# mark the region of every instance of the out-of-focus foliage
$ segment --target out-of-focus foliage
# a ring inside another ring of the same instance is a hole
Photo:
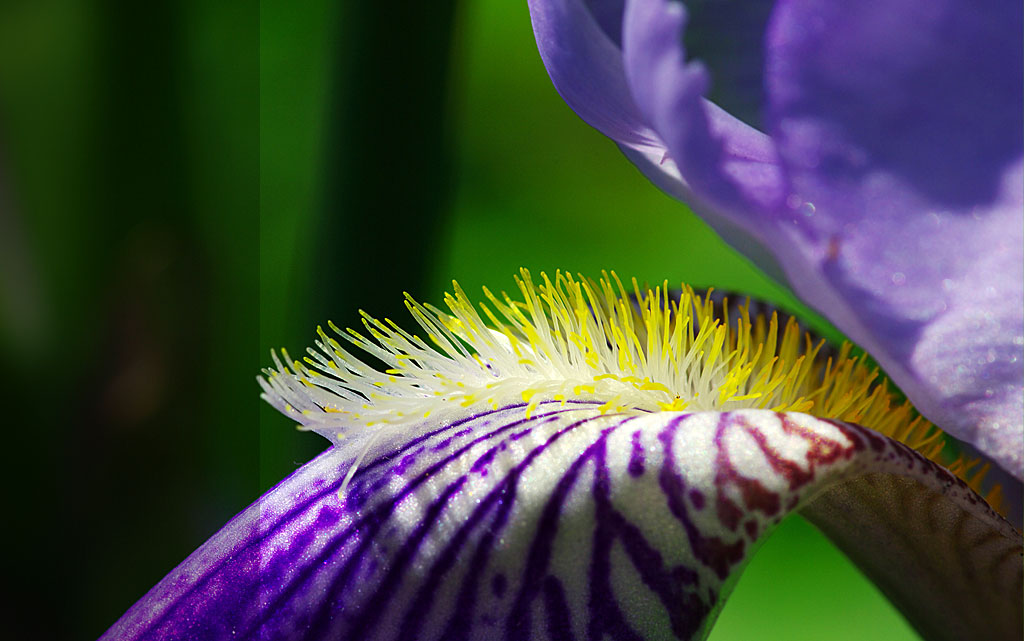
[[[605,268],[654,283],[666,279],[750,291],[799,310],[797,303],[727,248],[697,218],[647,184],[610,143],[581,123],[554,93],[536,53],[525,5],[494,0],[382,8],[346,1],[236,3],[37,0],[9,3],[0,12],[0,352],[4,367],[6,451],[13,462],[8,490],[18,541],[3,563],[22,600],[60,609],[46,622],[18,610],[7,624],[15,636],[67,638],[95,638],[154,583],[239,510],[325,445],[317,436],[298,433],[259,400],[254,378],[274,347],[286,346],[296,356],[325,319],[354,326],[360,306],[375,315],[402,316],[401,292],[436,301],[453,276],[468,289],[508,287],[517,267],[594,273]],[[751,565],[712,639],[914,638],[889,604],[809,526],[797,520],[782,527]]]

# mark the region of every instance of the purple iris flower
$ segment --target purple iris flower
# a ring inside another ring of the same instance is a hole
[[[788,513],[800,510],[872,577],[926,639],[1019,639],[1022,627],[1021,534],[994,508],[996,494],[981,497],[978,467],[949,456],[940,433],[895,396],[861,359],[804,338],[796,323],[776,322],[770,309],[662,288],[624,287],[613,274],[597,282],[560,275],[534,283],[524,270],[514,295],[491,295],[478,307],[456,285],[443,310],[408,300],[417,331],[366,317],[364,332],[324,332],[304,361],[278,360],[261,381],[265,400],[333,445],[246,510],[179,566],[115,623],[103,639],[488,639],[704,639],[756,543]],[[813,304],[868,350],[931,420],[988,453],[1019,479],[1021,475],[1022,323],[1021,7],[1017,4],[778,2],[743,5],[641,1],[530,0],[541,55],[561,95],[586,121],[610,137],[656,184],[688,203],[738,248]],[[379,372],[349,354],[350,342],[388,365]],[[705,29],[685,34],[686,13]]]
[[[268,493],[193,554],[125,614],[103,639],[379,639],[383,640],[596,639],[704,639],[751,552],[785,515],[797,509],[816,524],[900,605],[911,622],[927,639],[1016,639],[1022,622],[1021,535],[996,509],[998,495],[979,496],[978,473],[963,459],[947,460],[942,434],[894,396],[861,359],[806,338],[793,318],[782,325],[772,310],[681,289],[625,287],[613,273],[597,282],[561,274],[534,283],[524,269],[515,296],[488,292],[478,306],[456,285],[443,310],[408,299],[418,332],[365,316],[365,330],[324,332],[305,360],[277,359],[261,380],[266,400],[302,426],[329,438],[335,445]],[[385,371],[372,369],[348,352],[353,344],[387,364]]]
[[[1020,1],[894,0],[859,2],[796,0],[731,2],[712,0],[529,0],[538,49],[557,90],[581,118],[607,136],[659,187],[687,203],[731,244],[794,291],[872,355],[923,414],[953,435],[973,444],[1018,479],[1024,478],[1024,187],[1022,157],[1022,9]]]

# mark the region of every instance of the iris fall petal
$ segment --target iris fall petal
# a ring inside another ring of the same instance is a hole
[[[480,412],[462,418],[425,424],[376,449],[341,496],[338,488],[358,448],[339,446],[323,453],[244,512],[160,583],[110,630],[103,639],[467,639],[669,639],[704,639],[750,552],[786,513],[802,507],[824,528],[846,524],[852,514],[834,507],[880,479],[900,478],[904,493],[873,492],[871,509],[856,513],[858,534],[871,537],[879,512],[900,518],[923,505],[941,520],[932,527],[905,526],[913,535],[936,541],[933,553],[901,558],[910,600],[924,593],[930,573],[939,572],[950,595],[971,594],[982,583],[993,586],[973,600],[949,599],[940,615],[943,626],[970,624],[984,639],[1010,639],[1020,626],[1020,537],[962,482],[908,448],[858,426],[760,410],[719,413],[602,414],[594,404],[548,402],[526,419],[523,406]],[[946,567],[966,545],[984,570],[971,575]],[[951,546],[944,525],[951,518],[959,529]]]

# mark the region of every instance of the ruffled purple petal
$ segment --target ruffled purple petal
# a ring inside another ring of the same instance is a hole
[[[814,506],[813,498],[856,479],[895,474],[909,479],[909,498],[879,491],[858,527],[873,527],[875,511],[884,516],[880,527],[909,506],[953,516],[970,540],[913,520],[902,528],[909,541],[922,537],[934,553],[901,560],[910,582],[898,586],[913,611],[936,619],[942,629],[959,630],[968,625],[981,639],[1008,639],[1020,629],[1020,536],[962,483],[910,450],[863,428],[800,415],[767,412],[603,414],[591,403],[545,403],[528,419],[520,406],[418,428],[371,454],[342,498],[338,491],[355,452],[340,447],[324,453],[250,507],[169,575],[110,629],[103,639],[304,639],[419,640],[704,639],[737,574],[758,541],[793,508]],[[980,581],[1001,591],[983,604],[972,598],[938,612],[928,609],[934,589],[969,595]],[[960,571],[962,553],[971,565]],[[952,581],[937,587],[931,577]]]
[[[649,159],[627,151],[627,156],[657,185],[688,204],[728,242],[771,276],[785,281],[784,273],[775,257],[775,247],[787,240],[774,225],[775,210],[787,191],[779,172],[773,144],[768,137],[704,98],[710,83],[705,67],[699,62],[687,62],[681,39],[687,17],[683,5],[667,0],[627,1],[624,28],[623,57],[628,80],[635,99],[645,117],[666,143],[674,172],[679,174],[686,189],[670,189],[674,184],[655,173]]]
[[[797,292],[867,349],[926,416],[953,434],[978,446],[1019,478],[1024,478],[1024,195],[1022,176],[1022,120],[1021,3],[1010,0],[979,6],[960,1],[843,3],[797,0],[779,3],[769,32],[767,75],[770,131],[792,186],[792,230],[798,238],[778,251],[788,273],[803,272],[793,283]]]
[[[741,253],[768,275],[780,282],[786,282],[786,277],[774,254],[771,246],[764,241],[764,234],[756,228],[752,228],[736,222],[730,217],[722,215],[718,209],[700,202],[681,179],[674,162],[669,159],[624,146],[619,146],[622,152],[653,184],[666,193],[689,205],[692,210],[703,219],[731,246]]]

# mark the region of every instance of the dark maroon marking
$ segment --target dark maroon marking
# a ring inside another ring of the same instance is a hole
[[[742,423],[765,456],[773,471],[787,479],[790,491],[794,491],[810,482],[814,477],[819,466],[833,464],[839,460],[849,458],[862,447],[860,439],[854,437],[849,427],[839,423],[828,421],[851,439],[853,446],[847,446],[797,424],[784,414],[777,413],[783,431],[788,434],[797,436],[808,442],[809,447],[806,458],[808,465],[806,470],[793,461],[781,457],[776,449],[771,447],[763,433],[757,428],[743,420]]]
[[[835,459],[839,451],[838,444],[833,441],[822,443],[820,439],[801,430],[785,427],[790,420],[784,416],[780,416],[784,432],[799,436],[811,445],[806,458],[810,464],[806,470],[801,467],[794,461],[781,457],[776,449],[769,444],[764,434],[757,428],[744,422],[747,431],[757,444],[774,472],[787,479],[791,491],[803,486],[812,480],[815,472],[815,460]]]
[[[732,531],[736,530],[744,512],[730,499],[720,491],[715,504],[716,510],[716,517],[726,528]]]
[[[576,641],[572,630],[570,613],[564,589],[559,579],[549,574],[544,581],[543,591],[546,619],[546,627],[549,639],[556,641]]]
[[[711,536],[707,537],[703,536],[691,520],[683,501],[688,489],[672,457],[672,443],[676,432],[680,425],[688,419],[690,415],[684,415],[675,419],[660,433],[659,438],[663,445],[665,460],[659,475],[659,483],[671,513],[683,527],[688,539],[691,550],[698,562],[712,569],[721,580],[725,580],[733,566],[742,560],[745,550],[745,542],[741,540],[728,544],[719,538]],[[727,416],[723,414],[719,420],[727,420]]]
[[[737,476],[734,482],[739,488],[748,511],[759,510],[768,517],[775,516],[781,510],[779,494],[766,489],[759,480]]]
[[[631,454],[628,466],[628,471],[631,476],[636,477],[643,475],[645,467],[645,460],[643,447],[640,441],[641,437],[641,431],[637,430],[632,434],[631,441]]]
[[[864,433],[864,436],[872,450],[876,452],[880,452],[884,450],[885,446],[885,441],[880,435],[869,433]]]
[[[752,519],[750,519],[744,522],[744,528],[746,532],[748,537],[752,540],[756,539],[759,530],[757,522]]]
[[[700,510],[704,508],[705,502],[705,498],[702,492],[696,488],[691,488],[688,493],[688,498],[695,509]]]
[[[507,590],[507,579],[505,575],[499,572],[493,576],[491,584],[492,592],[494,596],[500,599],[504,596]]]
[[[699,577],[698,573],[692,568],[682,565],[674,566],[671,571],[673,579],[680,584],[685,585],[697,585]]]
[[[727,454],[723,449],[723,434],[725,429],[731,422],[727,415],[723,415],[718,422],[713,442],[716,450],[715,474],[714,483],[717,490],[715,503],[717,519],[728,529],[735,532],[743,516],[743,510],[725,494],[726,481],[732,481],[735,474],[730,460]]]
[[[726,430],[740,426],[747,428],[747,432],[755,430],[745,422],[738,422],[730,416],[725,421],[720,420],[715,432],[714,443],[717,451],[714,482],[717,489],[716,505],[718,517],[729,530],[736,531],[745,512],[728,497],[725,490],[727,484],[731,484],[739,490],[748,511],[758,510],[770,517],[778,513],[780,506],[779,494],[767,490],[759,480],[742,476],[731,461],[725,441]]]
[[[819,418],[823,421],[837,428],[842,434],[850,439],[854,443],[850,447],[855,451],[862,451],[865,447],[866,440],[869,448],[876,452],[880,452],[885,449],[886,442],[886,438],[871,430],[856,425],[857,429],[846,423],[834,419],[826,418]],[[783,428],[788,430],[794,424],[783,422]],[[796,428],[805,432],[802,428]]]
[[[702,626],[710,609],[690,586],[695,586],[697,579],[697,573],[683,566],[667,568],[659,550],[649,543],[639,528],[612,506],[610,490],[610,476],[606,459],[606,441],[594,451],[595,477],[593,491],[596,511],[595,518],[599,530],[606,527],[614,539],[618,539],[644,584],[659,598],[669,618],[673,634],[680,639],[691,639]],[[610,572],[602,576],[596,575],[599,533],[595,532],[595,550],[591,572],[591,616],[595,616],[596,608],[606,608],[605,602],[615,603],[611,589]],[[631,638],[634,633],[617,607],[602,614],[606,625],[611,618],[611,629],[591,630],[592,638],[602,638],[605,631],[614,637]],[[611,545],[602,550],[607,554],[603,562],[610,569]]]

